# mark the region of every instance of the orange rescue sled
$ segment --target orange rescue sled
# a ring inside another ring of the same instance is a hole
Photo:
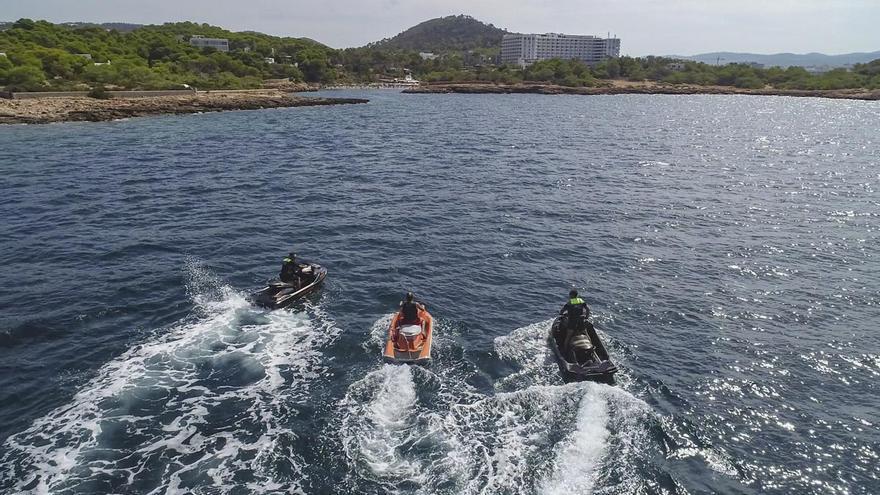
[[[385,348],[383,358],[386,363],[427,364],[431,359],[431,352],[433,325],[432,317],[428,311],[419,309],[419,316],[420,322],[403,324],[401,312],[396,313],[391,322],[388,338]]]

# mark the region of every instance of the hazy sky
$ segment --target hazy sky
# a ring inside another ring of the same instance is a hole
[[[734,51],[763,53],[816,51],[830,53],[880,50],[880,0],[472,0],[126,0],[0,0],[0,19],[13,20],[24,17],[55,22],[72,21],[155,23],[183,20],[205,22],[234,30],[253,30],[276,35],[309,37],[334,47],[358,46],[394,35],[422,21],[435,17],[463,13],[514,32],[558,32],[574,34],[615,34],[622,39],[622,53],[630,55],[665,54],[685,55],[714,51]]]

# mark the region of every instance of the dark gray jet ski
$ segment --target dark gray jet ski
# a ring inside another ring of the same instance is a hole
[[[564,381],[569,382],[591,379],[608,383],[613,383],[613,376],[617,369],[610,359],[606,349],[591,323],[587,320],[583,320],[579,326],[572,334],[568,336],[567,321],[566,316],[560,316],[555,319],[548,336],[548,343],[560,368]],[[565,338],[569,341],[566,346]]]
[[[325,279],[327,272],[326,267],[300,259],[299,263],[300,273],[298,280],[293,282],[271,282],[268,286],[253,294],[252,299],[257,305],[270,309],[277,309],[286,307],[298,300],[316,291]]]

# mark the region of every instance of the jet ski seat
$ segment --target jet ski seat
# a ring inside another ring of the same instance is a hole
[[[402,325],[399,330],[400,334],[406,337],[410,338],[414,337],[418,335],[423,331],[421,325],[408,324],[406,325]]]
[[[580,334],[573,337],[571,343],[571,347],[574,349],[588,351],[593,349],[593,345],[589,337],[585,335]]]

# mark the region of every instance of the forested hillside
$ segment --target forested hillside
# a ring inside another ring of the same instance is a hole
[[[207,25],[187,22],[142,27],[126,32],[98,27],[72,27],[22,19],[0,32],[0,69],[0,84],[12,90],[60,90],[99,86],[133,89],[158,89],[181,88],[184,84],[199,88],[259,88],[265,78],[290,78],[297,81],[327,82],[336,79],[329,57],[336,51],[313,41],[294,38],[280,38],[252,32],[238,33]],[[227,38],[231,47],[228,53],[190,46],[188,39],[194,35]]]
[[[457,15],[428,20],[410,28],[392,38],[380,41],[370,45],[377,48],[397,50],[409,50],[427,52],[464,51],[480,48],[496,48],[500,46],[501,40],[506,31],[491,24],[487,24],[467,15]]]
[[[537,62],[523,69],[509,66],[492,67],[488,66],[433,72],[424,75],[428,82],[490,82],[510,84],[524,82],[543,82],[569,86],[594,86],[608,84],[606,80],[649,81],[670,84],[686,84],[702,86],[730,86],[746,89],[761,89],[766,87],[782,89],[829,90],[853,88],[880,89],[880,60],[854,66],[852,70],[838,69],[820,74],[813,74],[800,67],[791,67],[784,69],[773,67],[766,69],[752,67],[746,64],[734,64],[718,66],[695,62],[684,62],[671,58],[649,56],[640,58],[621,57],[604,61],[594,66],[588,66],[581,61],[556,59]]]
[[[760,68],[745,64],[718,65],[660,57],[618,57],[590,67],[579,61],[553,60],[539,62],[525,68],[497,64],[497,53],[503,31],[465,16],[453,16],[425,22],[392,39],[358,48],[336,50],[309,39],[276,37],[253,32],[232,32],[218,27],[188,22],[138,27],[127,33],[99,26],[55,25],[44,21],[18,20],[0,32],[0,85],[11,91],[33,91],[86,89],[172,89],[190,86],[200,89],[260,88],[266,79],[285,79],[318,83],[374,83],[402,76],[408,72],[421,80],[454,82],[487,81],[500,83],[547,82],[571,86],[605,85],[609,79],[644,80],[673,84],[718,85],[746,88],[811,89],[880,88],[880,60],[814,75],[800,67]],[[229,39],[229,52],[191,46],[188,40],[196,35]],[[433,51],[432,56],[420,56],[422,51]]]

